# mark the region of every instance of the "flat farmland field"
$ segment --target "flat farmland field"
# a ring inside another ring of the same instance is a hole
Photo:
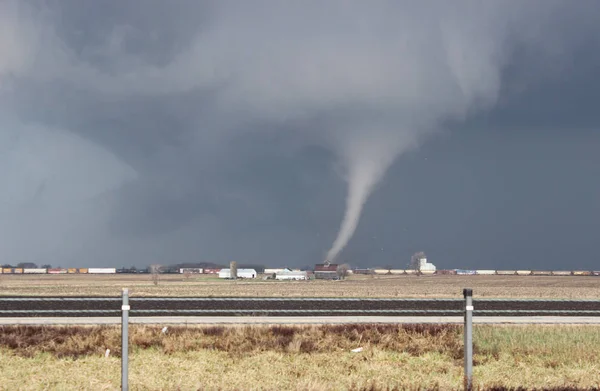
[[[374,276],[354,275],[343,281],[331,281],[315,280],[307,281],[241,280],[235,281],[219,280],[216,276],[198,275],[188,277],[176,274],[160,275],[158,284],[154,284],[150,275],[142,274],[86,275],[5,275],[0,275],[0,296],[14,295],[37,296],[119,296],[121,288],[128,287],[132,296],[229,296],[256,297],[358,297],[461,298],[463,288],[473,288],[474,297],[491,298],[523,298],[596,299],[600,298],[600,277],[586,276],[463,276],[451,275],[429,276]]]

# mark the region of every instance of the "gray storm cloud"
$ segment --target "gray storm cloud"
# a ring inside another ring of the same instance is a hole
[[[260,200],[223,179],[245,162],[237,160],[232,146],[241,139],[282,138],[295,145],[327,147],[343,166],[347,189],[345,216],[326,259],[336,259],[354,234],[368,198],[399,155],[419,145],[426,135],[444,128],[448,121],[460,121],[496,105],[503,86],[503,73],[518,49],[535,54],[537,76],[559,74],[564,65],[544,66],[543,59],[565,58],[591,27],[590,4],[558,2],[370,2],[329,1],[325,2],[225,1],[163,6],[139,2],[137,6],[120,7],[118,1],[92,11],[82,2],[39,5],[34,2],[8,1],[0,3],[0,156],[2,185],[9,190],[0,194],[0,236],[11,238],[3,248],[4,256],[11,259],[60,259],[74,263],[93,251],[103,263],[138,258],[142,264],[150,253],[168,257],[168,248],[185,247],[198,240],[193,232],[204,232],[206,246],[216,239],[210,235],[226,235],[233,218],[219,215],[219,204],[230,197],[251,208],[267,208]],[[163,240],[122,239],[129,226],[131,231],[151,231]],[[574,15],[583,20],[577,27],[569,23]],[[198,204],[211,205],[217,212],[207,212]]]

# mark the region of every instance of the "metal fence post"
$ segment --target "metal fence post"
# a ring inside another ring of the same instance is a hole
[[[128,324],[129,312],[130,308],[129,303],[128,288],[123,288],[122,293],[122,321],[121,325],[122,331],[122,337],[121,362],[122,366],[121,381],[121,389],[124,391],[128,391]]]
[[[472,298],[472,289],[467,288],[462,291],[465,299],[464,331],[464,384],[465,390],[469,391],[472,390],[473,353],[472,324],[473,305]]]

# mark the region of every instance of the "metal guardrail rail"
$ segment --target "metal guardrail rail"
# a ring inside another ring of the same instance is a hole
[[[288,316],[292,315],[303,316],[322,315],[347,316],[452,316],[461,315],[464,310],[464,301],[459,299],[387,298],[300,298],[245,297],[131,297],[131,316]],[[55,317],[116,316],[120,313],[119,303],[122,298],[114,297],[0,297],[0,317],[30,317],[51,316]],[[600,300],[512,299],[474,299],[474,316],[600,316]]]

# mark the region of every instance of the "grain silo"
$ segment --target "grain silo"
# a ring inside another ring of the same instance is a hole
[[[237,279],[237,262],[233,261],[231,261],[230,264],[230,278],[233,279]]]

